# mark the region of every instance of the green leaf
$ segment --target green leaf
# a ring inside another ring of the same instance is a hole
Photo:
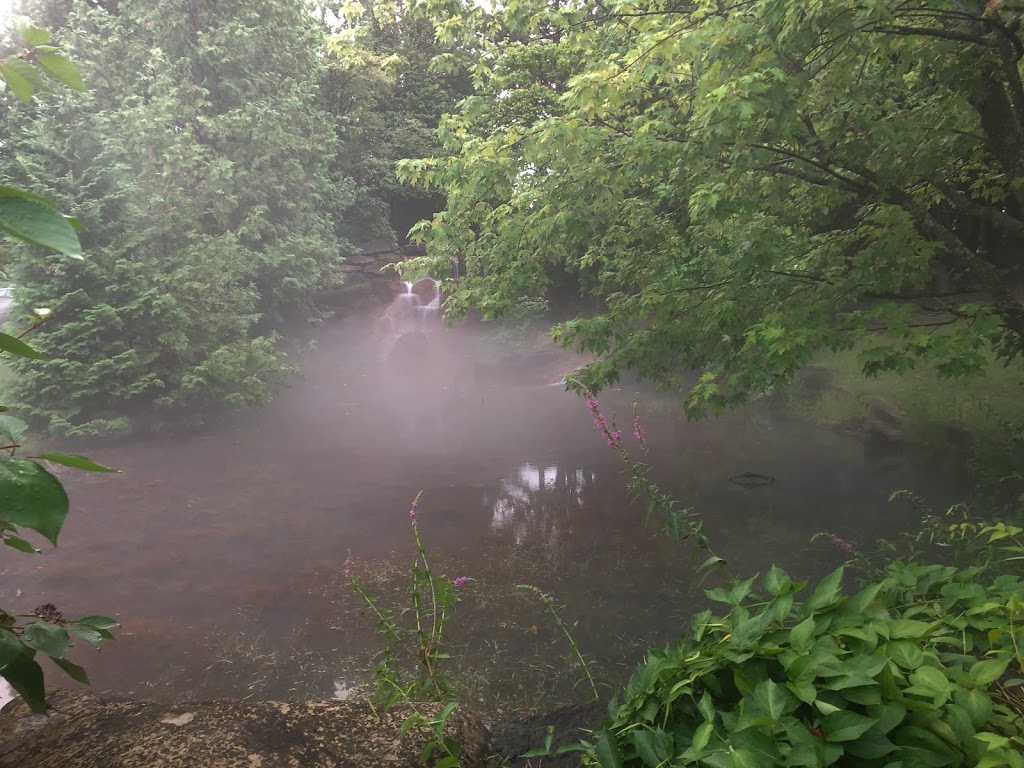
[[[36,554],[40,551],[29,542],[17,536],[8,535],[3,537],[3,543],[8,546],[24,553],[32,554]]]
[[[689,749],[692,751],[694,759],[698,759],[697,757],[707,746],[714,732],[714,727],[712,722],[704,722],[696,729]]]
[[[600,765],[604,768],[623,768],[624,764],[622,753],[616,740],[608,730],[601,730],[596,736],[595,752]]]
[[[450,715],[458,705],[458,701],[449,701],[438,714],[436,718],[430,723],[434,731],[439,737],[442,735],[444,727]]]
[[[19,36],[24,43],[29,46],[38,46],[43,45],[49,42],[51,34],[48,30],[34,26],[27,18],[19,18],[16,23],[16,28]]]
[[[7,414],[0,414],[0,435],[4,436],[14,443],[19,443],[28,427],[28,425],[22,420]]]
[[[841,587],[844,570],[841,566],[840,568],[823,578],[812,595],[804,604],[805,610],[809,612],[832,606],[842,598]]]
[[[62,627],[43,621],[37,621],[27,625],[23,630],[22,637],[24,644],[55,659],[60,659],[64,657],[70,647],[70,641],[67,631]]]
[[[0,674],[20,695],[34,713],[41,714],[46,712],[47,708],[45,695],[43,671],[33,657],[35,651],[28,651],[19,655],[0,670]]]
[[[706,723],[713,723],[716,713],[712,698],[709,692],[705,691],[697,705],[698,709]]]
[[[826,740],[830,742],[841,742],[850,741],[858,738],[872,727],[877,724],[878,720],[849,711],[837,711],[823,717],[822,728],[826,735]]]
[[[817,689],[812,682],[793,682],[791,681],[786,683],[787,688],[801,701],[805,703],[810,704],[814,702],[817,696]]]
[[[991,659],[976,663],[970,669],[969,674],[972,681],[977,685],[988,685],[1001,677],[1005,672],[1009,663],[1009,659]]]
[[[91,644],[95,649],[99,650],[104,639],[109,639],[109,632],[99,630],[90,626],[72,622],[68,626],[68,630],[73,634]]]
[[[789,577],[784,571],[773,565],[763,579],[764,588],[773,596],[778,596],[791,581]]]
[[[92,461],[86,457],[78,454],[47,452],[34,457],[65,466],[86,471],[97,472],[117,473],[119,471]]]
[[[24,648],[22,643],[14,633],[7,629],[0,629],[0,672],[8,664],[24,653]]]
[[[879,728],[871,728],[861,736],[844,745],[845,751],[852,755],[863,759],[876,760],[895,751],[896,747]]]
[[[15,525],[37,531],[55,545],[69,507],[68,498],[60,482],[36,462],[20,458],[0,458],[0,517]]]
[[[30,102],[35,88],[31,77],[27,77],[23,67],[27,67],[31,71],[31,65],[10,56],[8,59],[0,63],[0,77],[14,93],[19,100],[25,103]]]
[[[950,693],[954,686],[943,671],[935,667],[929,666],[922,666],[910,674],[909,679],[913,686],[905,690],[932,696],[944,696]]]
[[[17,338],[4,333],[0,333],[0,351],[7,352],[22,357],[32,359],[40,359],[41,355],[26,343]]]
[[[758,755],[750,750],[740,749],[735,749],[730,754],[733,768],[765,768],[773,763],[759,759]]]
[[[59,659],[53,659],[54,663],[73,679],[83,684],[89,685],[90,683],[88,676],[84,668],[66,659]]]
[[[69,256],[81,257],[81,246],[77,236],[68,220],[50,205],[30,197],[0,193],[0,229],[23,241],[49,248]]]
[[[771,680],[767,680],[758,684],[755,688],[753,698],[756,703],[760,705],[763,710],[769,714],[773,721],[777,721],[785,711],[787,696],[784,688]]]
[[[932,625],[926,622],[908,619],[901,619],[891,623],[890,628],[890,637],[894,639],[901,638],[906,638],[915,640],[923,638],[930,632]]]
[[[102,630],[115,628],[120,626],[119,622],[109,617],[97,615],[90,615],[76,620],[74,623],[88,626]]]
[[[955,703],[966,711],[974,728],[979,729],[985,726],[992,714],[993,705],[989,696],[980,689],[965,689],[961,688],[954,691],[953,698]]]
[[[793,628],[789,635],[789,641],[791,646],[797,651],[802,653],[807,651],[813,646],[813,639],[816,629],[815,621],[813,617],[808,617]]]
[[[921,649],[912,641],[902,639],[893,641],[887,645],[886,650],[887,654],[896,664],[904,669],[913,670],[919,668],[924,661],[925,656]]]
[[[38,57],[39,66],[49,75],[71,89],[82,92],[87,91],[86,87],[76,66],[68,58],[56,53],[49,53]]]
[[[633,742],[641,759],[645,765],[655,768],[663,763],[671,754],[666,747],[665,737],[669,735],[663,731],[639,730],[632,731]],[[671,743],[671,737],[669,737],[669,746]]]

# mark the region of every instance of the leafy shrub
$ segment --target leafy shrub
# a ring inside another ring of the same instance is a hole
[[[758,595],[753,578],[707,592],[708,598],[728,606],[727,614],[705,611],[693,617],[690,635],[649,656],[636,670],[620,698],[609,705],[610,718],[595,733],[594,743],[584,745],[584,764],[606,768],[626,766],[706,765],[715,768],[785,766],[1022,766],[1021,700],[1009,690],[1020,685],[1024,582],[1015,575],[1000,575],[985,583],[982,569],[897,562],[890,564],[883,579],[847,598],[842,589],[843,569],[826,576],[803,603],[794,598],[806,586],[773,567],[761,581]]]
[[[496,323],[497,327],[496,337],[499,342],[511,346],[522,346],[528,343],[532,334],[540,328],[549,311],[549,305],[547,299],[540,297],[519,297]]]
[[[26,457],[17,455],[26,425],[18,419],[4,414],[0,423],[0,542],[17,551],[36,555],[39,550],[23,537],[22,529],[33,530],[55,546],[69,509],[69,499],[60,481],[40,462],[46,462],[92,472],[115,472],[78,454],[51,452]],[[36,658],[42,653],[72,678],[83,683],[89,683],[85,670],[67,658],[74,635],[98,649],[119,623],[105,616],[89,616],[70,621],[52,604],[44,604],[27,614],[15,614],[0,607],[0,676],[16,690],[34,712],[46,712],[43,670]],[[9,186],[0,186],[0,230],[21,242],[50,249],[67,259],[82,259],[80,242],[72,227],[75,222],[64,217],[49,200]],[[75,65],[49,44],[50,32],[20,20],[17,30],[24,49],[0,62],[0,79],[17,98],[28,103],[35,90],[48,90],[53,86],[42,74],[72,89],[85,89]],[[49,311],[37,310],[37,320],[16,337],[0,332],[0,351],[30,362],[39,360],[40,353],[21,339],[48,319]]]

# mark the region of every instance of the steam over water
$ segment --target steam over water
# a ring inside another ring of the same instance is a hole
[[[64,474],[73,504],[58,550],[4,559],[3,600],[23,610],[51,601],[68,615],[117,614],[124,627],[100,655],[77,647],[71,657],[91,670],[95,687],[143,695],[328,696],[362,682],[373,639],[337,577],[341,562],[353,555],[372,589],[382,589],[410,554],[408,508],[418,491],[424,541],[451,574],[472,577],[460,610],[466,649],[491,648],[508,666],[560,652],[547,641],[543,616],[519,620],[510,596],[518,582],[541,582],[580,621],[579,640],[586,652],[627,665],[642,653],[624,636],[639,632],[644,642],[663,642],[679,632],[701,594],[688,565],[689,550],[667,543],[642,526],[644,509],[629,502],[620,465],[593,427],[583,401],[553,385],[580,361],[559,350],[502,351],[475,328],[446,331],[440,323],[436,284],[406,284],[386,312],[334,320],[315,333],[316,349],[305,362],[305,376],[270,405],[194,435],[147,437],[78,447],[123,475]],[[639,400],[656,478],[702,516],[718,550],[746,573],[777,562],[798,577],[812,578],[837,565],[840,556],[808,542],[813,533],[826,528],[859,542],[905,529],[915,521],[911,509],[885,501],[894,489],[913,488],[935,492],[940,500],[957,492],[950,479],[932,477],[903,458],[871,459],[857,440],[789,420],[761,406],[709,422],[686,422],[665,399],[628,390],[605,393],[601,407],[628,423],[632,400]],[[776,478],[772,485],[747,489],[729,481],[747,471]],[[65,684],[54,669],[48,680]]]

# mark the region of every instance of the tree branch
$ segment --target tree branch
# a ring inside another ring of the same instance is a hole
[[[941,192],[948,202],[968,215],[986,220],[1007,234],[1011,234],[1024,240],[1024,223],[996,208],[980,204],[970,199],[946,181],[931,181],[932,185]]]

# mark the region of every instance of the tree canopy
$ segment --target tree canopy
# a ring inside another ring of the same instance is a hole
[[[20,366],[13,398],[54,430],[75,433],[122,431],[131,426],[132,415],[149,411],[197,414],[201,408],[263,403],[288,374],[274,332],[286,315],[311,314],[313,293],[338,281],[342,251],[334,232],[334,214],[347,204],[346,186],[329,182],[326,171],[336,140],[317,100],[322,32],[306,4],[289,2],[201,4],[182,0],[101,4],[44,1],[28,9],[54,26],[54,34],[78,61],[91,90],[75,99],[52,93],[31,108],[5,105],[1,172],[53,197],[62,210],[73,211],[85,226],[80,239],[90,258],[73,264],[21,248],[10,269],[21,305],[51,308],[53,315],[35,341],[47,359],[33,367]]]
[[[473,305],[498,315],[521,295],[567,271],[601,304],[601,312],[560,325],[559,338],[601,356],[586,372],[583,384],[595,390],[628,369],[663,383],[675,383],[688,368],[706,372],[688,400],[694,409],[728,407],[786,380],[818,350],[859,346],[866,374],[928,362],[950,377],[972,374],[997,357],[1019,366],[1024,339],[1019,248],[1024,240],[1024,89],[1021,76],[1020,2],[948,0],[764,0],[673,2],[624,0],[572,3],[512,2],[493,13],[427,0],[415,8],[433,19],[441,35],[477,44],[477,92],[440,130],[447,156],[403,163],[403,179],[444,191],[448,209],[416,229],[436,261],[462,253],[469,268],[447,301],[456,314]]]

